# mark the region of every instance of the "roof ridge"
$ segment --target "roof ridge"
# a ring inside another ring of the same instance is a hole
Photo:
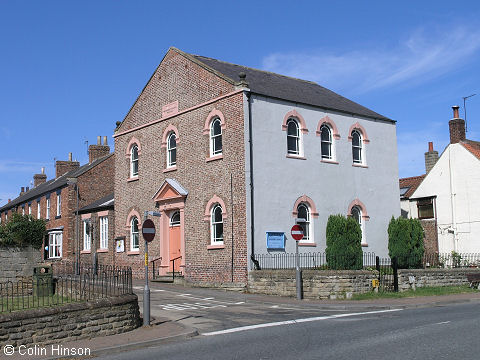
[[[425,174],[416,176],[401,178],[398,180],[404,180],[415,179],[419,178],[424,177],[427,175]]]

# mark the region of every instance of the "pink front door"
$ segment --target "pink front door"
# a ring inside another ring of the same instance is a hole
[[[180,215],[179,211],[174,211],[170,214],[169,235],[169,257],[170,263],[169,270],[172,271],[172,265],[174,262],[174,271],[179,273],[180,269],[180,265],[182,260],[181,257],[181,238]],[[175,259],[175,262],[171,261]]]

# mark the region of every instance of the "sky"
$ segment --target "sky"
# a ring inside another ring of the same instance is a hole
[[[192,53],[313,81],[396,121],[400,178],[425,173],[424,156],[429,141],[434,141],[434,148],[441,153],[449,142],[448,120],[452,118],[452,105],[461,105],[460,114],[464,118],[463,97],[479,93],[467,100],[467,138],[480,141],[480,3],[475,1],[279,1],[147,1],[72,1],[0,0],[0,140],[3,148],[0,154],[0,206],[19,195],[20,186],[30,186],[34,175],[44,166],[49,179],[55,176],[54,160],[67,160],[69,151],[82,164],[88,163],[87,144],[96,143],[97,136],[107,136],[112,149],[115,123],[123,119],[170,46]]]

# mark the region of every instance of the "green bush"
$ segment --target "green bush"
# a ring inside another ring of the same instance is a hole
[[[346,218],[344,215],[330,215],[328,221],[326,231],[326,260],[330,269],[341,270],[351,270],[362,269],[363,265],[363,253],[361,245],[361,241],[362,237],[360,225],[351,217]]]
[[[21,247],[32,246],[37,249],[42,247],[44,237],[46,230],[45,220],[41,219],[35,219],[30,215],[22,215],[14,213],[11,218],[7,223],[0,225],[0,245],[2,246]]]
[[[390,258],[397,258],[399,268],[421,268],[424,252],[424,233],[420,221],[417,219],[407,219],[400,217],[396,219],[393,216],[388,227],[388,235],[389,239],[388,244],[389,254]]]

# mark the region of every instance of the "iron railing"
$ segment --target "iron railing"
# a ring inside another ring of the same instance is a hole
[[[75,264],[59,263],[53,265],[52,276],[35,276],[22,280],[0,283],[0,312],[8,312],[33,308],[61,305],[74,302],[91,301],[97,299],[129,294],[133,294],[132,283],[132,268],[99,265],[95,266],[84,264],[80,267]]]

